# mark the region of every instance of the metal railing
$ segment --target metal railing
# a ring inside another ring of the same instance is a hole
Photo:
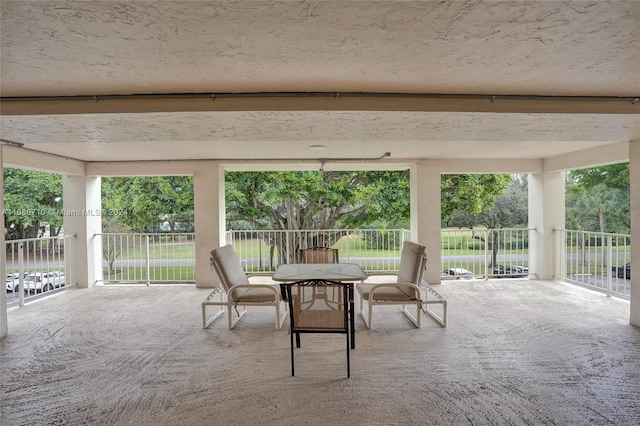
[[[279,264],[300,262],[300,249],[320,246],[338,249],[340,262],[357,263],[369,273],[398,272],[402,243],[411,238],[410,231],[403,229],[323,229],[286,231],[264,230],[228,230],[225,235],[226,243],[233,245],[247,272],[273,272]],[[102,239],[104,283],[134,283],[195,282],[195,234],[98,234]],[[442,230],[442,258],[443,270],[454,269],[465,269],[471,272],[474,278],[505,277],[516,278],[526,278],[536,273],[528,270],[529,259],[528,244],[531,229],[513,229],[493,230]],[[457,278],[443,273],[443,278]]]
[[[106,284],[121,283],[133,284],[170,283],[195,283],[195,233],[104,233],[95,235],[100,238],[103,258],[102,269],[103,277],[102,282]]]
[[[74,257],[74,235],[5,241],[6,257],[6,288],[7,302],[9,306],[24,305],[25,301],[41,297],[46,293],[58,292],[71,285],[75,285],[75,281],[69,268],[66,268],[65,260]]]
[[[267,271],[274,271],[278,264],[300,262],[299,255],[301,249],[317,246],[331,247],[338,250],[340,262],[357,263],[367,272],[398,272],[402,243],[410,238],[410,231],[402,229],[332,229],[326,230],[283,231],[227,231],[226,241],[233,245],[248,272]],[[464,278],[487,278],[494,277],[527,278],[536,273],[528,270],[529,260],[529,237],[533,229],[523,228],[492,230],[442,230],[441,252],[443,271],[443,278],[462,278],[457,276],[445,274],[445,271],[469,271],[472,276],[466,274]]]
[[[301,262],[300,250],[313,247],[327,247],[337,249],[340,263],[357,263],[365,270],[369,272],[393,272],[398,270],[400,254],[403,242],[410,239],[410,231],[401,229],[322,229],[320,230],[268,231],[228,231],[226,235],[226,242],[233,245],[243,264],[248,272],[267,271],[274,271],[279,264]]]
[[[226,231],[226,242],[232,244],[248,272],[274,271],[279,264],[299,262],[300,249],[321,246],[338,249],[340,262],[357,263],[369,273],[398,272],[402,243],[410,238],[410,231],[402,229],[334,229],[328,230],[278,231]],[[104,233],[95,235],[101,239],[103,283],[116,283],[153,284],[195,282],[195,233],[155,234]],[[444,229],[441,234],[442,279],[526,278],[537,275],[535,270],[529,270],[529,242],[533,228],[513,228],[492,230]],[[603,291],[608,294],[626,298],[630,296],[630,269],[624,265],[630,264],[631,244],[629,235],[566,230],[555,230],[556,278]],[[64,263],[73,251],[72,236],[7,241],[7,301],[16,304],[50,291],[57,291],[73,282]],[[455,275],[459,270],[468,270],[470,275]],[[58,276],[47,277],[43,274],[58,272]],[[444,273],[453,269],[453,274]]]
[[[443,279],[485,278],[529,278],[529,276],[536,276],[536,272],[529,270],[529,244],[531,233],[536,230],[532,228],[503,228],[501,229],[443,229],[441,233],[441,257],[443,271],[442,275]],[[446,274],[446,271],[453,271],[455,275]],[[458,277],[457,273],[464,274]]]
[[[629,299],[631,290],[630,271],[631,251],[631,235],[570,230],[554,230],[555,238],[555,253],[556,263],[555,278],[604,292],[610,297],[615,296]]]

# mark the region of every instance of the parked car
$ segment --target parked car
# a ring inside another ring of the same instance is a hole
[[[456,280],[463,279],[475,279],[474,275],[471,271],[461,268],[450,268],[442,271],[442,279],[447,280],[458,279]]]
[[[12,292],[19,291],[19,273],[10,273],[12,274],[7,274],[6,279],[6,290]],[[33,285],[33,283],[29,281],[30,273],[26,272],[28,273],[24,273],[24,279],[23,277],[24,285],[25,290],[30,284]]]
[[[507,265],[505,268],[505,274],[507,277],[518,278],[528,277],[529,273],[529,268],[525,266],[517,265]]]
[[[517,265],[498,265],[493,268],[493,274],[498,278],[519,278],[528,277],[529,273],[529,268],[525,266]]]
[[[612,270],[615,275],[619,278],[622,278],[631,279],[631,273],[630,271],[631,267],[631,263],[628,263],[622,266],[612,266]]]
[[[58,288],[65,285],[65,277],[64,273],[57,271],[51,271],[49,272],[30,274],[27,279],[25,278],[24,286],[25,292],[30,292],[39,293],[53,290],[54,288]]]
[[[497,278],[500,278],[504,276],[505,272],[505,266],[503,265],[497,265],[493,267],[493,275],[497,275]]]
[[[19,274],[17,273],[6,274],[6,290],[10,292],[13,292],[15,287],[18,283]]]

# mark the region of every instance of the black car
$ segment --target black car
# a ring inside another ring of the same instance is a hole
[[[631,263],[628,263],[622,266],[613,266],[612,269],[613,273],[619,278],[622,278],[631,279],[630,270]]]
[[[498,265],[493,268],[493,274],[500,278],[519,278],[528,277],[529,273],[529,268],[525,266],[517,265],[508,265],[506,266],[502,265]]]

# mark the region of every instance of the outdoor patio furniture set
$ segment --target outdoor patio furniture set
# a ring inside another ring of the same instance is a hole
[[[283,264],[272,274],[246,274],[232,245],[228,245],[212,250],[210,258],[212,268],[220,280],[220,285],[213,290],[202,303],[202,314],[203,328],[207,328],[227,310],[229,330],[246,314],[248,306],[274,306],[276,313],[276,329],[280,330],[288,314],[290,318],[292,376],[294,374],[294,335],[296,347],[300,347],[300,333],[340,333],[346,335],[347,347],[347,370],[350,377],[349,348],[355,348],[355,324],[354,293],[358,293],[360,300],[360,314],[367,328],[372,329],[374,305],[402,305],[402,311],[417,328],[421,327],[420,317],[421,311],[428,314],[442,326],[446,328],[447,314],[447,300],[423,279],[427,258],[426,247],[406,240],[402,247],[399,270],[392,282],[367,282],[368,276],[359,265],[338,262],[337,250],[323,247],[315,247],[301,251],[302,264]],[[250,277],[267,276],[280,284],[250,283]],[[207,309],[211,305],[219,308],[211,317],[207,317]],[[430,308],[434,304],[442,305],[442,316]],[[415,312],[408,311],[407,306],[415,306]],[[234,320],[233,311],[237,314]]]

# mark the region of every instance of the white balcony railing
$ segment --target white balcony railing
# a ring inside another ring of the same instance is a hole
[[[631,235],[568,230],[555,230],[555,246],[556,268],[555,275],[557,279],[581,285],[596,290],[603,291],[609,296],[616,296],[629,299],[631,289],[630,272],[631,250]]]
[[[328,229],[324,230],[266,231],[228,231],[226,237],[227,243],[232,244],[248,271],[274,271],[279,264],[300,262],[300,249],[320,246],[338,249],[340,263],[357,263],[365,270],[371,272],[393,272],[398,270],[400,252],[404,241],[410,239],[410,231],[401,229]]]
[[[103,283],[125,283],[130,284],[195,283],[195,233],[106,233],[95,235],[101,238]]]
[[[65,266],[65,259],[73,258],[74,248],[74,235],[50,237],[6,241],[6,284],[7,304],[12,305],[23,305],[26,300],[34,299],[41,296],[45,293],[51,293],[61,291],[66,287],[75,283],[74,277]]]
[[[298,254],[300,249],[315,246],[325,246],[338,249],[340,262],[358,263],[368,272],[398,272],[402,243],[410,238],[410,231],[402,229],[341,229],[337,230],[272,231],[226,231],[226,241],[233,245],[248,272],[273,271],[282,263],[299,262]],[[106,284],[119,283],[136,284],[195,283],[195,234],[150,234],[104,233],[97,234],[102,250],[102,282]],[[529,241],[533,229],[517,229],[491,230],[441,230],[441,258],[443,279],[529,278],[537,276],[536,271],[529,269]],[[605,292],[609,295],[629,298],[631,282],[624,266],[630,262],[631,244],[630,235],[563,230],[556,230],[555,235],[556,278]],[[74,281],[65,265],[65,259],[73,259],[73,236],[60,237],[7,241],[7,301],[11,304],[22,304],[26,299],[42,296],[42,293],[59,291]],[[467,269],[471,275],[460,276],[445,274],[444,271]]]

